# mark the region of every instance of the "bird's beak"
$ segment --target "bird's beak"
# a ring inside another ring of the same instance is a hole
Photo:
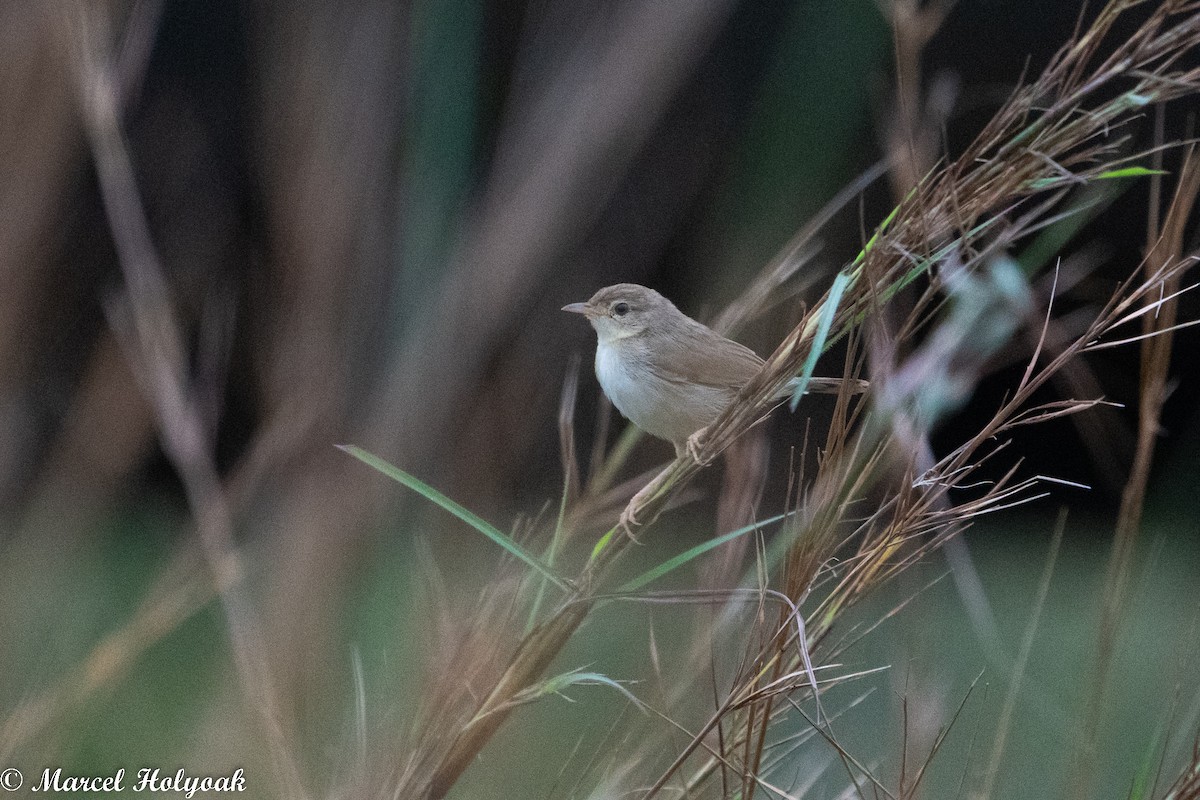
[[[582,314],[589,317],[594,315],[593,309],[588,303],[576,302],[565,306],[560,310],[568,312]]]

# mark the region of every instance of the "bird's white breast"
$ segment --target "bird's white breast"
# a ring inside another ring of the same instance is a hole
[[[646,395],[652,394],[652,390],[646,388],[647,377],[644,370],[636,367],[636,359],[622,356],[623,347],[601,341],[596,350],[595,367],[598,380],[604,392],[620,412],[640,426],[639,418],[644,418],[654,413]]]
[[[667,380],[650,367],[647,356],[633,340],[627,339],[614,342],[600,342],[596,350],[595,370],[602,389],[619,412],[647,433],[677,443],[684,441],[692,433],[711,422],[729,400],[728,394],[712,388]]]

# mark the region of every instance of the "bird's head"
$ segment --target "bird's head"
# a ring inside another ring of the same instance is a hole
[[[601,343],[608,343],[634,336],[672,324],[683,316],[672,303],[656,291],[637,284],[623,283],[603,288],[595,293],[587,302],[569,304],[561,310],[584,315],[595,329]]]

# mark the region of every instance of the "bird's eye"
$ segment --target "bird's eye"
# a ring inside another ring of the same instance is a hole
[[[613,312],[618,316],[624,316],[630,309],[629,303],[623,302],[618,302],[613,307]]]

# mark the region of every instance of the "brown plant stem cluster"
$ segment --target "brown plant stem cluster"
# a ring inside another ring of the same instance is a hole
[[[1110,178],[1127,159],[1123,126],[1147,108],[1200,90],[1200,70],[1176,66],[1200,44],[1200,16],[1194,3],[1177,0],[1160,3],[1136,33],[1102,58],[1098,56],[1117,19],[1139,3],[1109,2],[1091,25],[1064,46],[1038,79],[1017,89],[965,152],[921,177],[843,275],[836,291],[817,303],[773,352],[761,372],[707,431],[697,460],[680,456],[656,477],[658,491],[629,509],[638,520],[653,521],[694,474],[769,413],[775,393],[802,370],[812,348],[826,345],[822,323],[837,337],[852,333],[887,304],[896,291],[920,279],[928,285],[899,329],[900,338],[915,337],[932,324],[948,284],[947,270],[979,274],[1002,258],[1010,247],[1057,220],[1057,209],[1074,188]],[[1031,497],[1039,480],[1018,478],[1016,465],[972,500],[952,500],[951,489],[968,488],[980,466],[1012,429],[1092,409],[1100,399],[1079,399],[1029,407],[1033,393],[1080,354],[1099,347],[1122,324],[1147,317],[1164,286],[1177,286],[1189,260],[1175,260],[1130,276],[1080,335],[1051,353],[1043,350],[1045,330],[1021,380],[980,431],[928,468],[909,473],[903,487],[858,521],[852,509],[877,478],[880,458],[897,444],[892,430],[876,415],[856,426],[860,411],[843,398],[816,475],[802,491],[786,540],[782,593],[797,607],[828,573],[831,557],[849,547],[853,550],[808,616],[807,641],[797,639],[794,629],[781,622],[724,703],[644,796],[656,795],[696,748],[712,748],[707,738],[727,714],[743,713],[740,738],[713,756],[723,762],[739,751],[741,775],[755,777],[762,762],[765,728],[809,682],[804,656],[830,633],[839,615],[857,600],[963,529],[973,518]],[[514,697],[536,682],[593,607],[609,569],[630,545],[611,531],[576,578],[571,594],[520,642],[502,676],[420,786],[421,797],[443,797],[512,710]],[[914,393],[894,399],[901,406],[918,406],[927,399]],[[873,382],[873,395],[885,395],[890,387]],[[585,487],[579,503],[592,501]]]

